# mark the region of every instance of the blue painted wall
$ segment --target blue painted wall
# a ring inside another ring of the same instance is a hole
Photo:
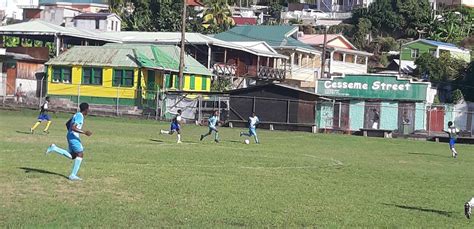
[[[383,102],[381,103],[380,122],[380,129],[387,129],[394,130],[398,129],[398,103],[394,102]]]
[[[317,119],[318,128],[330,128],[332,127],[333,117],[334,112],[333,109],[333,103],[331,102],[323,102],[318,104],[318,108]]]
[[[363,101],[352,100],[351,102],[350,100],[350,129],[353,130],[358,130],[362,128],[363,128],[364,120],[364,114],[365,106],[365,102]]]
[[[426,108],[426,104],[424,103],[416,103],[415,122],[415,130],[427,130],[427,126],[426,119],[427,121],[426,114],[427,116]]]

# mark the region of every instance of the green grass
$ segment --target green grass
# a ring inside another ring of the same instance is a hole
[[[64,178],[70,173],[72,162],[57,155],[44,155],[45,148],[52,143],[65,147],[65,125],[68,115],[55,116],[50,135],[25,133],[35,121],[36,113],[29,112],[0,111],[0,227],[130,227],[137,228],[161,226],[206,227],[397,227],[473,228],[474,223],[464,218],[462,204],[474,194],[474,146],[458,145],[459,159],[451,159],[447,144],[395,139],[366,138],[353,136],[312,134],[299,132],[259,131],[262,144],[244,145],[238,135],[239,129],[221,128],[222,143],[214,144],[209,138],[199,143],[199,134],[205,132],[206,128],[187,124],[183,129],[183,145],[175,145],[175,136],[158,136],[159,128],[168,128],[168,123],[149,121],[91,117],[86,117],[85,128],[93,131],[94,135],[83,140],[86,149],[84,162],[79,174],[84,180],[80,182],[71,182]]]

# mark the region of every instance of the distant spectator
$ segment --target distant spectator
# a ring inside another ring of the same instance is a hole
[[[17,103],[23,103],[24,92],[22,86],[22,84],[20,83],[16,90],[16,93],[15,94]]]
[[[372,128],[375,129],[379,129],[380,116],[378,111],[376,110],[378,109],[373,109],[373,123]]]

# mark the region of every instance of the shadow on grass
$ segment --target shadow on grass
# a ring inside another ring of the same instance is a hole
[[[434,154],[424,153],[409,153],[407,154],[414,155],[421,155],[428,156],[441,157],[446,158],[446,156]]]
[[[156,142],[163,143],[164,141],[156,139],[148,139],[151,141]]]
[[[38,173],[52,175],[54,175],[62,177],[66,179],[68,179],[68,177],[62,174],[57,173],[44,170],[40,169],[30,168],[24,167],[20,167],[18,168],[24,170],[25,173],[31,173],[29,172]]]
[[[31,132],[27,131],[18,131],[17,129],[16,133],[22,134],[26,134],[31,135]]]
[[[417,211],[424,212],[433,213],[444,216],[448,217],[452,217],[455,212],[442,211],[442,210],[431,209],[419,207],[413,206],[400,205],[394,204],[389,204],[383,203],[383,205],[396,207],[399,208],[404,209]]]

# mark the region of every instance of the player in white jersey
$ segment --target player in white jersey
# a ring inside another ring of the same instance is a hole
[[[465,216],[469,219],[471,218],[472,210],[473,207],[474,209],[474,196],[470,201],[466,202],[464,206],[465,212]]]
[[[258,117],[256,116],[255,112],[253,112],[251,118],[250,116],[248,121],[249,123],[249,132],[247,133],[242,132],[241,131],[240,136],[246,136],[250,137],[253,136],[257,145],[259,142],[258,137],[256,131],[257,125],[258,125],[260,121]]]
[[[175,131],[177,134],[177,142],[178,144],[182,143],[181,138],[181,123],[185,121],[184,120],[181,116],[182,115],[182,111],[178,109],[177,114],[173,119],[170,126],[170,130],[169,131],[163,130],[160,131],[161,134],[167,134],[172,135]]]
[[[458,154],[456,150],[455,149],[455,145],[458,134],[461,131],[454,126],[452,121],[449,121],[448,124],[448,130],[444,132],[448,133],[449,137],[449,144],[452,154],[453,158],[457,158]]]

